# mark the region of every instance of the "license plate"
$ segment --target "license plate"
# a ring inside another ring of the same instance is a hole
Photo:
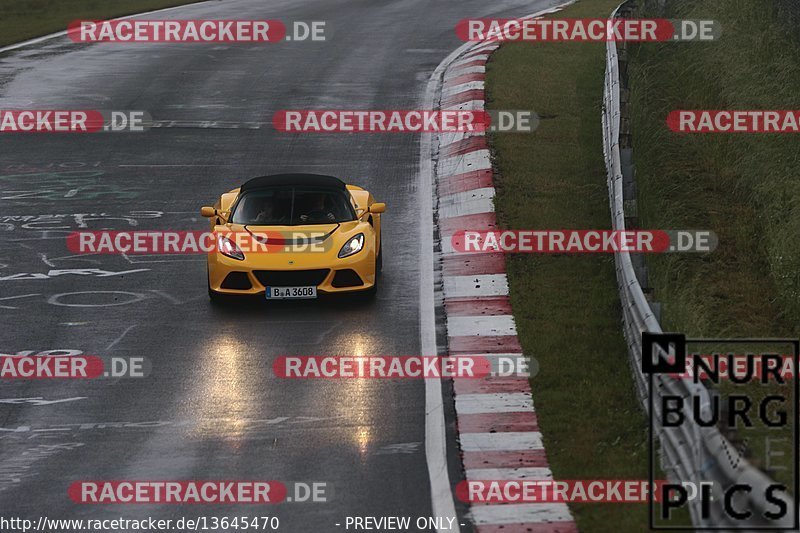
[[[266,287],[265,295],[267,299],[313,299],[317,298],[317,290],[316,286],[300,286],[296,287]]]

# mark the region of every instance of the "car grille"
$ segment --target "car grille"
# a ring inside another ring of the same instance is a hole
[[[264,286],[316,286],[321,284],[329,274],[330,269],[316,269],[314,270],[280,271],[260,270],[254,270],[253,273],[257,280]]]

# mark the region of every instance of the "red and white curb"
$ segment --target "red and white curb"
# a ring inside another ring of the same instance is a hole
[[[441,246],[441,270],[449,356],[523,356],[510,304],[504,257],[502,253],[466,254],[454,250],[451,243],[452,235],[459,230],[491,230],[496,228],[491,158],[484,133],[461,132],[439,134],[432,144],[439,149],[434,159],[434,175],[438,196],[438,224]],[[538,424],[528,377],[488,377],[480,379],[454,379],[456,417],[466,480],[552,480]],[[522,504],[471,504],[470,516],[479,533],[530,533],[577,532],[576,525],[566,503],[526,503]],[[476,43],[462,49],[460,54],[447,66],[442,77],[440,108],[446,110],[483,111],[485,102],[484,83],[486,61],[500,43]]]

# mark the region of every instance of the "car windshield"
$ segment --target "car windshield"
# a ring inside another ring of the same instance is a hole
[[[297,225],[328,224],[355,220],[355,212],[346,194],[341,190],[292,187],[282,187],[280,188],[268,188],[249,191],[244,193],[237,202],[232,217],[232,223],[247,225]]]

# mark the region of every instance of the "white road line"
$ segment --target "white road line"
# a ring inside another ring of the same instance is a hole
[[[521,451],[542,450],[544,449],[540,432],[525,431],[527,432],[507,432],[485,433],[461,433],[460,438],[463,451],[467,452],[510,451]]]
[[[517,333],[513,316],[509,315],[494,315],[490,316],[453,316],[447,318],[447,324],[448,336],[452,337],[461,336],[495,336],[516,335]]]
[[[476,525],[520,523],[569,522],[573,520],[566,504],[562,503],[532,503],[528,504],[486,505],[473,506],[470,511]]]
[[[108,352],[125,337],[129,331],[130,331],[137,326],[135,325],[131,325],[124,330],[122,334],[111,343],[108,345],[105,351]]]
[[[0,297],[0,301],[7,300],[23,298],[37,296],[41,293],[30,293],[32,294],[18,295],[19,296]],[[0,305],[0,309],[18,309],[18,307],[12,306],[10,306]]]
[[[434,171],[432,160],[434,153],[434,138],[430,132],[421,134],[420,143],[418,202],[422,219],[419,226],[420,262],[419,304],[420,308],[420,339],[421,355],[437,356],[434,273],[435,269],[433,232],[434,202]],[[439,532],[461,533],[449,479],[442,385],[442,381],[437,379],[425,379],[425,450],[431,494],[433,516],[457,518],[451,530],[443,526],[438,528]],[[435,109],[438,99],[437,94],[441,78],[447,67],[469,48],[469,42],[454,51],[437,66],[427,83],[422,105],[422,109]]]
[[[449,298],[476,296],[500,296],[508,294],[508,284],[506,274],[491,274],[489,275],[457,276],[447,276],[443,277],[445,296]]]
[[[552,480],[553,476],[552,471],[547,467],[521,467],[517,468],[488,468],[466,469],[466,478],[470,480]]]
[[[441,196],[439,204],[439,218],[444,219],[473,214],[487,213],[494,212],[494,203],[495,189],[492,187],[488,187]]]
[[[534,411],[534,407],[531,395],[528,393],[478,393],[476,394],[460,394],[456,395],[456,409],[459,415],[491,413],[530,412]]]

